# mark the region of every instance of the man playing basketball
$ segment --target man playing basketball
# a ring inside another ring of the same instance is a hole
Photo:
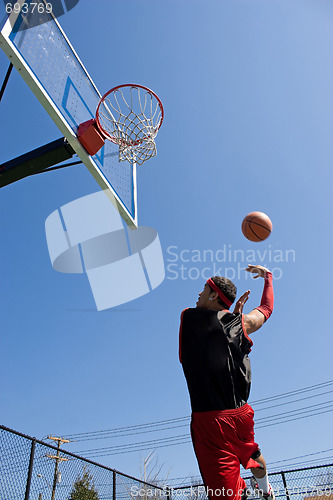
[[[248,314],[242,314],[243,307],[249,296],[249,290],[237,301],[233,314],[228,309],[235,300],[237,291],[235,286],[229,279],[221,277],[210,278],[205,285],[194,308],[184,310],[181,319],[179,353],[188,387],[192,410],[191,432],[193,445],[208,497],[212,500],[218,499],[237,500],[246,496],[246,485],[240,474],[240,462],[246,469],[250,468],[253,475],[251,483],[255,491],[265,500],[275,500],[274,493],[268,481],[265,461],[254,438],[253,410],[247,402],[249,396],[251,381],[251,369],[248,355],[253,344],[249,335],[259,329],[272,314],[274,298],[271,271],[261,266],[248,265],[247,271],[264,278],[264,288],[260,305]]]

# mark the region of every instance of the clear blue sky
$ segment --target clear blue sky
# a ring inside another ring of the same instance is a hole
[[[48,434],[63,436],[188,416],[191,412],[185,382],[178,360],[178,334],[180,311],[194,305],[205,280],[199,276],[207,266],[213,269],[214,261],[202,262],[205,249],[220,257],[223,250],[239,250],[238,255],[216,265],[236,272],[235,281],[240,293],[251,287],[252,292],[245,313],[259,304],[263,283],[245,278],[243,258],[256,251],[257,262],[276,269],[274,317],[253,337],[251,401],[332,380],[332,289],[333,35],[333,4],[328,0],[129,0],[83,0],[59,21],[102,94],[119,83],[136,82],[153,88],[164,102],[165,120],[157,138],[158,156],[138,169],[139,223],[157,229],[165,256],[166,278],[157,290],[130,303],[97,313],[86,276],[56,273],[50,264],[43,224],[50,213],[69,202],[98,190],[98,186],[82,165],[22,180],[1,190],[1,420],[4,425],[41,439]],[[60,137],[57,129],[15,70],[1,102],[1,163]],[[333,448],[330,412],[258,430],[255,435],[269,463]],[[190,443],[157,449],[158,459],[172,478],[199,475]],[[244,216],[255,209],[268,213],[275,227],[267,242],[257,244],[246,241],[239,229]],[[160,434],[134,435],[125,440],[102,440],[66,445],[72,452],[187,433],[187,426]],[[140,475],[140,462],[155,446],[146,451],[95,458],[105,464],[135,476]],[[1,82],[9,65],[6,57],[0,52]],[[302,402],[301,406],[321,402],[316,398]],[[188,269],[180,277],[180,264]]]

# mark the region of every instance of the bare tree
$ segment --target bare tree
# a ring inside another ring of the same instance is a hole
[[[139,490],[140,490],[139,496],[137,490],[133,491],[133,487],[129,492],[130,496],[133,500],[165,500],[168,496],[167,481],[170,471],[166,474],[162,476],[163,464],[160,466],[158,459],[155,455],[156,451],[152,451],[148,456],[144,458],[140,466],[141,475],[140,479],[141,481]]]

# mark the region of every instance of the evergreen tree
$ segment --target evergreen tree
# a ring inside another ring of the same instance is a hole
[[[82,477],[77,479],[74,484],[72,491],[70,495],[69,500],[99,500],[98,494],[93,483],[93,477],[88,472],[84,470]]]

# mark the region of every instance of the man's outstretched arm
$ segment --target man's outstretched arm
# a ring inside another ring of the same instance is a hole
[[[254,278],[264,277],[264,288],[260,305],[248,314],[243,316],[245,326],[247,334],[251,334],[260,328],[271,315],[273,311],[274,303],[274,296],[272,280],[272,273],[267,269],[259,265],[249,265],[246,271],[257,274]],[[245,304],[250,292],[248,291],[242,296],[240,300],[243,299],[243,305]]]

